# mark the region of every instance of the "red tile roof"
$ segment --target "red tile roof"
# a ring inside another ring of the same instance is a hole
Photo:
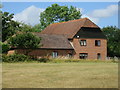
[[[90,20],[87,18],[83,18],[81,19],[73,20],[65,22],[57,23],[52,24],[46,27],[41,33],[44,34],[54,34],[67,35],[68,38],[73,38],[76,33],[82,28],[80,27],[85,27],[96,28],[100,28]]]

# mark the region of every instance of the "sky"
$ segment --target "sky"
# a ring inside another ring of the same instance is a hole
[[[75,7],[80,10],[82,14],[82,18],[86,17],[88,18],[100,27],[102,28],[108,26],[112,25],[113,26],[117,26],[118,28],[118,3],[116,2],[2,2],[3,6],[2,11],[5,12],[14,13],[14,17],[13,19],[17,21],[23,22],[25,23],[33,26],[39,23],[40,17],[39,17],[41,12],[43,12],[47,7],[52,5],[52,4],[56,3],[62,6],[66,6],[70,7],[71,5]]]

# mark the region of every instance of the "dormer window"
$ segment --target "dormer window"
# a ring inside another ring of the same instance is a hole
[[[100,40],[95,40],[95,46],[100,46],[101,44]]]
[[[86,46],[87,45],[86,40],[80,40],[80,45],[82,46]]]

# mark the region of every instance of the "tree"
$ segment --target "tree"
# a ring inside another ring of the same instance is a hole
[[[67,21],[72,20],[78,19],[81,18],[81,14],[80,10],[79,10],[76,8],[72,6],[71,5],[69,9],[67,6],[60,6],[57,4],[52,4],[52,6],[47,8],[46,9],[45,11],[40,14],[40,22],[43,30],[46,26],[47,26],[52,23],[59,22]]]
[[[120,29],[115,26],[107,26],[109,27],[105,27],[102,29],[107,38],[108,41],[107,42],[108,56],[113,57],[115,56],[120,57]]]
[[[33,32],[41,32],[42,28],[41,30],[41,24],[38,24],[34,26],[31,28],[35,31]]]
[[[0,42],[0,46],[2,49],[2,53],[8,53],[6,52],[10,49],[8,44],[7,44]]]
[[[7,12],[1,12],[2,16],[2,40],[3,42],[13,35],[14,33],[15,35],[15,31],[19,28],[19,23],[11,19],[13,19],[13,15],[15,14],[10,14]]]
[[[38,24],[34,26],[28,25],[24,23],[20,23],[19,21],[19,24],[20,26],[18,31],[23,32],[41,32],[41,24]]]
[[[24,24],[26,23],[20,23],[19,21],[20,26],[18,31],[23,32],[34,32],[33,27],[30,25]]]
[[[25,32],[23,33],[17,34],[16,36],[12,37],[8,40],[8,44],[12,47],[18,48],[21,49],[28,49],[28,52],[26,52],[26,56],[28,53],[29,52],[31,52],[29,50],[37,48],[40,46],[40,40],[42,39],[29,32]]]

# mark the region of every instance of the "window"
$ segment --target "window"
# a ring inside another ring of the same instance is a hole
[[[68,53],[68,57],[71,58],[72,56],[72,54],[70,53]]]
[[[80,59],[87,59],[88,55],[88,53],[80,53]]]
[[[80,40],[80,45],[82,46],[86,46],[87,44],[86,45],[86,40]]]
[[[52,57],[55,58],[58,56],[58,52],[52,52]]]
[[[101,54],[99,52],[97,55],[97,59],[101,59]]]
[[[95,46],[100,46],[101,42],[100,44],[100,40],[95,40]]]

